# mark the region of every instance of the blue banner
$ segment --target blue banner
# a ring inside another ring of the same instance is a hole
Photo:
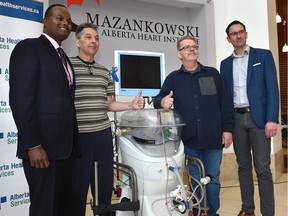
[[[39,2],[28,0],[0,0],[0,15],[17,18],[33,21],[37,22],[42,23],[43,17],[43,2]]]

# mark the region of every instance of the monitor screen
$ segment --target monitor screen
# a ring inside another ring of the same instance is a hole
[[[164,54],[160,53],[140,51],[115,51],[115,65],[118,69],[117,74],[120,82],[116,82],[116,94],[124,96],[136,96],[140,89],[142,91],[142,96],[146,97],[150,96],[152,97],[156,96],[159,92],[165,78],[164,59]]]

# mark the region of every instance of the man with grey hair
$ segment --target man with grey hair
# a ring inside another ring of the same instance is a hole
[[[218,216],[217,212],[220,206],[220,183],[219,179],[220,171],[220,166],[222,158],[223,147],[228,148],[232,142],[233,118],[233,109],[231,100],[219,73],[215,68],[204,66],[198,62],[199,53],[198,48],[197,39],[188,35],[178,39],[177,44],[177,55],[183,64],[179,69],[174,71],[167,76],[160,92],[156,97],[154,103],[154,108],[170,109],[173,105],[175,110],[179,112],[183,120],[187,124],[183,128],[181,138],[184,144],[184,148],[186,156],[199,158],[203,162],[206,174],[211,177],[211,182],[207,186],[208,216]],[[189,163],[187,167],[188,174],[199,181],[200,179],[199,168],[193,163]],[[200,209],[192,209],[196,215]],[[194,181],[192,185],[194,188]],[[199,199],[200,195],[197,193]]]
[[[114,112],[128,110],[136,110],[144,108],[144,100],[141,96],[141,92],[134,98],[132,102],[121,102],[115,101],[113,97],[114,93],[114,83],[109,71],[107,68],[100,64],[95,62],[94,57],[98,50],[99,46],[99,37],[96,25],[89,23],[84,23],[79,25],[76,31],[76,43],[79,50],[79,56],[70,58],[72,64],[74,68],[76,84],[75,99],[75,103],[77,119],[79,130],[78,141],[81,157],[75,159],[74,182],[74,191],[71,216],[85,216],[87,193],[90,184],[93,197],[95,198],[95,186],[94,161],[98,162],[98,200],[100,205],[110,205],[113,186],[113,147],[111,127],[111,123],[108,116],[108,111]],[[111,215],[111,211],[100,215],[105,216]]]

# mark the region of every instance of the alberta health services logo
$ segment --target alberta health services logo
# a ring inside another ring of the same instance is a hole
[[[7,207],[7,205],[10,205],[10,207],[18,207],[22,205],[30,204],[30,197],[29,192],[23,192],[25,193],[18,194],[14,194],[10,195],[10,204],[8,204],[7,196],[4,196],[0,197],[0,211]]]
[[[6,140],[8,145],[10,145],[17,144],[18,134],[18,132],[11,131],[6,133],[6,137],[5,139],[5,135],[1,130],[0,133],[0,141],[4,141]],[[1,170],[1,165],[0,167],[0,172]],[[1,178],[1,174],[0,176]]]
[[[2,208],[2,204],[7,202],[7,198],[8,197],[4,196],[0,198],[0,211]]]

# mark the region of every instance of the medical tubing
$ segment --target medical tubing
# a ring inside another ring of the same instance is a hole
[[[197,183],[197,185],[194,189],[192,186],[192,182],[191,181],[191,186],[194,190],[193,191],[193,196],[194,198],[197,197],[199,201],[200,204],[204,198],[204,189],[202,185],[198,180],[191,176],[189,177]],[[198,198],[196,192],[198,188],[199,187],[200,187],[200,191],[201,197],[200,199]],[[198,203],[195,204],[195,205],[196,206]]]
[[[180,189],[182,189],[182,193],[184,197],[183,197],[186,210],[187,209],[189,209],[190,208],[189,203],[187,199],[187,195],[186,190],[184,186],[184,184],[179,172],[178,166],[176,162],[172,156],[171,155],[169,156],[172,161],[173,162],[175,167],[173,171],[176,169],[176,172],[173,173],[175,173],[178,180],[182,188]]]
[[[167,176],[166,177],[165,193],[165,202],[166,202],[165,204],[167,209],[170,216],[172,216],[171,212],[168,205],[168,196],[167,198],[168,190],[168,186],[169,174],[169,170],[167,157],[166,153],[165,140],[163,128],[161,128],[162,140],[164,153],[165,163]],[[161,122],[161,117],[160,120]]]

